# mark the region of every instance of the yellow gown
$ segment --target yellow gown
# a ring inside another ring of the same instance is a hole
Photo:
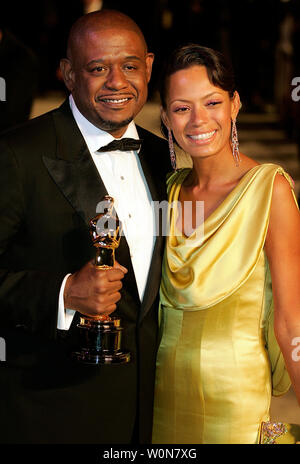
[[[292,181],[280,166],[265,163],[249,170],[222,203],[205,221],[203,233],[197,235],[197,230],[187,238],[176,229],[177,210],[176,205],[182,183],[190,170],[183,169],[173,174],[169,180],[169,204],[175,202],[170,210],[170,231],[165,250],[161,288],[161,305],[160,309],[162,334],[157,361],[153,435],[153,443],[212,444],[257,443],[261,421],[268,421],[271,395],[281,395],[289,389],[290,381],[273,330],[273,303],[270,272],[264,249],[271,203],[273,183],[277,173],[285,176],[293,189]]]

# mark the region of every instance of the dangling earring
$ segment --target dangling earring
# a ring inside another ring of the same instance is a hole
[[[236,125],[236,121],[234,118],[232,121],[231,140],[232,148],[232,152],[235,163],[236,166],[238,167],[241,161],[239,150],[239,145],[237,131]]]
[[[170,128],[168,128],[168,140],[169,148],[171,163],[173,170],[176,171],[176,154],[174,148],[174,144],[173,139],[172,132]]]

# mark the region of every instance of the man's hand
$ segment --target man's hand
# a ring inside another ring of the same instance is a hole
[[[122,280],[128,269],[115,262],[114,268],[105,270],[97,268],[92,262],[88,262],[85,266],[67,278],[64,293],[64,302],[65,308],[76,310],[82,314],[88,316],[93,317],[101,315],[107,315],[113,312],[116,308],[116,303],[121,299],[120,291],[122,287]]]

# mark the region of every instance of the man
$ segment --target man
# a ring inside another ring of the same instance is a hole
[[[133,124],[133,120],[146,101],[153,57],[148,51],[141,31],[131,19],[116,11],[105,10],[83,16],[72,27],[68,43],[67,58],[61,61],[61,70],[71,96],[61,107],[5,134],[0,141],[0,185],[2,189],[0,204],[0,232],[1,272],[0,276],[1,336],[6,340],[7,362],[0,365],[1,402],[0,407],[1,441],[5,443],[126,443],[149,442],[151,438],[153,389],[157,338],[157,314],[162,248],[162,237],[154,237],[155,218],[151,202],[165,199],[165,175],[169,168],[166,142]],[[116,309],[114,314],[121,317],[123,328],[123,349],[131,352],[131,362],[120,365],[89,366],[71,361],[70,354],[76,345],[79,313],[89,316],[109,314]],[[114,197],[118,214],[124,225],[125,233],[116,252],[116,267],[108,271],[97,271],[91,262],[94,252],[88,229],[89,220],[95,216],[97,205],[107,193]],[[116,138],[142,138],[142,148],[123,152],[116,150],[109,152],[103,147]]]

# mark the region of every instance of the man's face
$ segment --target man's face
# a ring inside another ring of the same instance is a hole
[[[91,123],[103,130],[107,131],[115,137],[121,137],[125,131],[129,122],[135,118],[147,100],[147,85],[150,79],[153,59],[153,55],[146,52],[143,42],[136,32],[125,29],[111,28],[107,29],[87,31],[77,40],[73,49],[71,61],[65,60],[63,73],[65,78],[65,82],[72,95],[79,110]]]

